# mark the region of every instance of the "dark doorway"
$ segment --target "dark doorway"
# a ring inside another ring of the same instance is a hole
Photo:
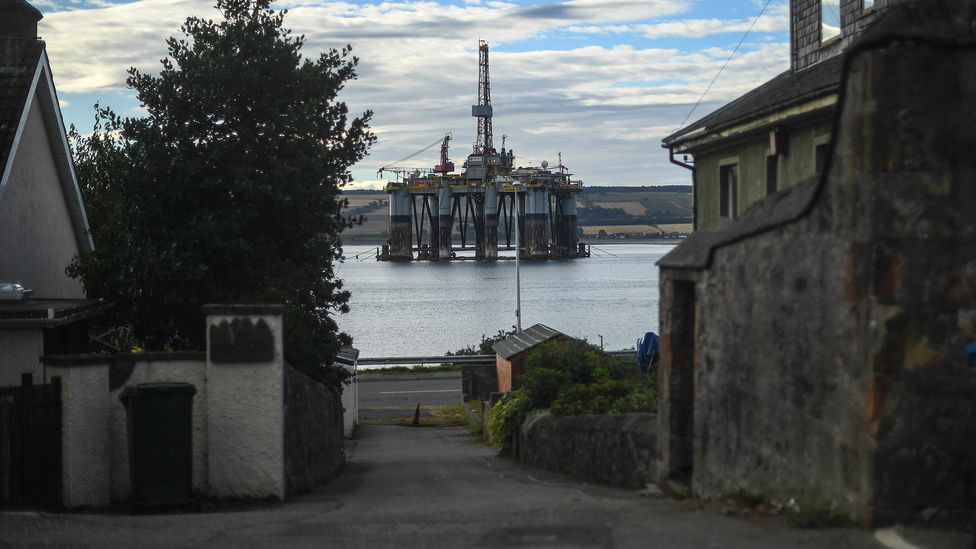
[[[50,384],[34,385],[30,374],[24,374],[23,385],[0,388],[0,508],[29,508],[53,510],[60,509],[62,505],[61,395],[60,377],[53,377]]]
[[[670,435],[669,478],[681,482],[690,482],[692,477],[694,456],[694,415],[696,332],[695,297],[695,283],[688,281],[673,281],[674,295],[672,317],[672,343],[669,388],[670,397],[669,426]]]

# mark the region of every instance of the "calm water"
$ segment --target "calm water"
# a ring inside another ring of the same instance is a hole
[[[376,246],[345,246],[347,260],[337,266],[336,271],[352,294],[349,313],[338,318],[340,329],[350,334],[364,357],[438,355],[480,342],[482,335],[492,335],[501,329],[509,329],[515,324],[515,261],[482,262],[462,261],[446,263],[413,262],[408,264],[353,259],[354,254],[371,253]],[[615,244],[593,249],[593,257],[573,261],[521,262],[522,313],[523,329],[540,322],[572,336],[598,343],[602,334],[606,350],[630,348],[645,331],[658,331],[658,271],[655,262],[672,249],[672,245],[640,244]]]

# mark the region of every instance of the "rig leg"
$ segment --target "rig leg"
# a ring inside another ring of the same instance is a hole
[[[527,258],[548,258],[549,230],[549,190],[544,188],[528,188],[525,193],[526,208],[525,213],[525,248]]]
[[[484,258],[490,260],[496,260],[498,256],[498,194],[497,187],[493,184],[486,185],[484,207]]]
[[[408,190],[398,190],[390,193],[390,222],[389,231],[390,235],[388,259],[396,261],[412,260],[412,199]]]
[[[450,187],[446,184],[442,184],[438,191],[438,230],[435,234],[439,235],[434,245],[438,247],[438,259],[441,261],[447,261],[451,260],[452,248],[452,234],[453,230],[452,215],[453,204]]]

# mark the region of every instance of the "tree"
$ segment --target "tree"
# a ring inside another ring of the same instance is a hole
[[[147,116],[122,118],[96,105],[95,132],[86,138],[72,131],[75,159],[97,245],[95,252],[74,262],[68,272],[82,280],[90,295],[114,301],[114,321],[129,324],[147,348],[181,347],[201,348],[205,340],[201,306],[205,303],[285,303],[285,359],[319,379],[335,384],[344,379],[344,369],[329,367],[340,347],[352,341],[338,330],[333,314],[348,311],[349,294],[333,271],[333,262],[341,256],[340,232],[350,223],[343,217],[339,191],[351,178],[349,167],[363,158],[375,139],[368,126],[372,112],[350,119],[346,105],[336,99],[346,82],[357,77],[350,46],[309,59],[300,55],[304,40],[283,27],[286,11],[272,11],[269,0],[216,0],[222,21],[189,17],[181,28],[182,38],[167,39],[168,55],[158,76],[130,68],[126,84],[136,92]]]

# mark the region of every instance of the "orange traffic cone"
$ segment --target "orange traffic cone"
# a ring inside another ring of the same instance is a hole
[[[420,425],[420,403],[418,402],[412,422],[411,426],[419,427]]]

